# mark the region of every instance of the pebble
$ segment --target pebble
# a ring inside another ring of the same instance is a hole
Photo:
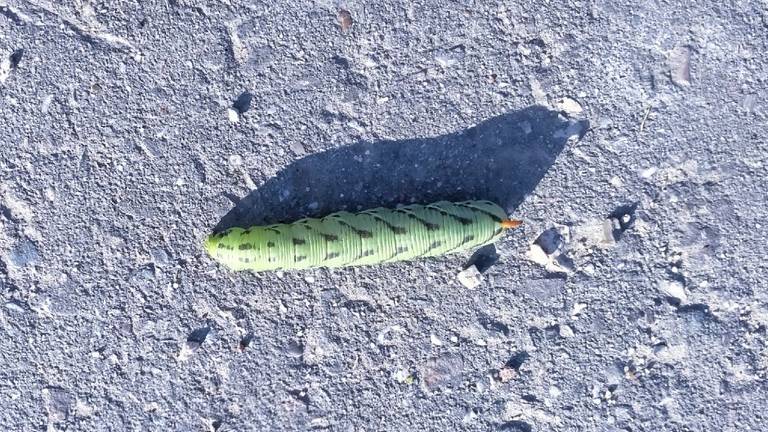
[[[94,412],[94,408],[81,400],[77,399],[75,406],[75,414],[79,417],[86,418],[91,416]]]
[[[530,245],[529,251],[527,253],[527,258],[532,261],[538,264],[543,265],[547,265],[549,262],[549,257],[539,244],[535,243]]]
[[[68,391],[57,387],[50,387],[42,389],[42,394],[47,412],[49,422],[54,423],[64,422],[69,416],[70,411],[73,399]]]
[[[543,105],[547,105],[546,93],[543,88],[540,82],[534,78],[531,78],[529,82],[531,89],[531,94],[537,104]]]
[[[26,311],[25,310],[18,302],[14,301],[10,301],[5,303],[5,307],[11,311],[18,313],[23,313]]]
[[[508,382],[517,378],[518,374],[518,372],[513,368],[509,367],[505,367],[499,370],[499,380],[503,383],[504,383]]]
[[[400,342],[400,335],[408,333],[403,327],[399,325],[393,325],[387,327],[380,331],[377,337],[377,344],[385,346],[394,345]]]
[[[457,277],[460,283],[465,287],[469,289],[474,289],[481,285],[483,281],[482,275],[474,264],[458,274]]]
[[[430,334],[430,341],[433,345],[438,346],[442,346],[443,344],[443,342],[435,335],[434,334]]]
[[[232,123],[237,123],[239,122],[239,118],[240,116],[237,110],[233,108],[228,108],[227,113],[228,120]]]
[[[668,64],[672,81],[676,85],[680,87],[685,87],[690,86],[690,49],[686,47],[678,46],[671,51],[668,58]]]
[[[565,338],[570,338],[574,337],[574,333],[571,327],[567,325],[563,324],[562,324],[560,325],[559,326],[559,333],[560,337]]]
[[[40,109],[41,113],[46,114],[49,112],[50,107],[53,100],[53,95],[47,95],[43,100],[40,106]]]
[[[577,101],[573,99],[568,97],[563,97],[558,104],[558,108],[563,111],[569,115],[574,116],[581,114],[583,112],[583,108],[581,106]]]
[[[199,349],[201,345],[199,342],[191,341],[186,341],[182,346],[177,358],[180,361],[186,361]]]
[[[644,179],[648,179],[652,177],[658,170],[658,168],[656,167],[650,167],[641,171],[640,176]]]
[[[456,384],[460,381],[461,372],[464,366],[461,357],[454,355],[448,355],[433,360],[424,365],[422,369],[422,383],[426,389],[431,390]]]
[[[468,408],[462,420],[464,424],[465,423],[469,423],[472,422],[477,418],[477,414],[475,410],[474,409],[470,409]]]
[[[400,369],[393,374],[393,377],[397,382],[406,384],[410,384],[414,381],[413,377],[408,369]]]
[[[571,314],[571,319],[575,319],[587,308],[587,304],[581,303],[575,303],[572,309]]]
[[[556,273],[569,273],[573,271],[574,267],[572,259],[566,255],[566,246],[571,236],[569,227],[561,227],[559,228],[550,228],[540,234],[533,243],[529,246],[529,250],[526,255],[528,259],[536,263],[545,267],[548,271]]]
[[[304,348],[303,345],[295,341],[290,341],[285,348],[285,352],[288,357],[294,358],[298,358],[302,356],[304,352]]]
[[[678,281],[665,281],[660,284],[659,288],[664,294],[677,300],[684,304],[687,300],[687,295],[685,292],[684,287],[682,283]]]
[[[346,33],[353,25],[354,21],[350,12],[344,9],[340,9],[337,16],[338,22],[341,29],[342,33]]]

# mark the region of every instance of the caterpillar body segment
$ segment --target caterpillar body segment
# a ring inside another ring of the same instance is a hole
[[[305,218],[292,223],[246,228],[231,228],[223,232],[210,235],[205,243],[206,250],[213,258],[232,270],[244,270],[261,271],[368,265],[440,255],[468,250],[496,241],[505,230],[519,226],[522,222],[508,219],[503,209],[490,201],[467,201],[454,203],[443,201],[427,205],[409,205],[394,209],[378,208],[355,213],[343,212],[334,213],[322,218]]]

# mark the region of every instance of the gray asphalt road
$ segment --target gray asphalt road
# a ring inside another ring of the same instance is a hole
[[[2,430],[103,430],[212,431],[277,430],[740,431],[768,429],[768,293],[765,282],[768,88],[768,6],[765,1],[639,2],[588,1],[450,2],[265,2],[232,0],[102,1],[0,0],[0,411]],[[203,255],[202,241],[214,228],[401,203],[464,198],[493,199],[526,224],[480,255],[483,283],[472,290],[456,279],[471,254],[372,267],[257,274],[229,272]]]

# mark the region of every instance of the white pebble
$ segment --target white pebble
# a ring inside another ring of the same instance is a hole
[[[587,304],[581,303],[575,303],[572,309],[571,314],[572,317],[575,317],[579,315],[587,308]]]
[[[683,303],[687,301],[687,294],[686,294],[682,283],[678,281],[667,281],[660,284],[659,288],[664,294],[668,296],[676,299]]]
[[[559,326],[559,333],[560,337],[566,338],[570,338],[574,336],[574,333],[571,327],[563,324]]]
[[[558,108],[563,111],[570,115],[577,115],[582,113],[583,109],[579,103],[575,100],[564,96],[558,104]]]
[[[474,289],[481,285],[483,280],[481,274],[476,266],[472,265],[458,274],[457,277],[460,283],[464,286],[469,289]]]
[[[434,334],[430,334],[430,341],[433,345],[438,346],[442,346],[443,344],[443,342],[435,335]]]
[[[527,258],[532,261],[538,264],[543,265],[547,265],[549,262],[549,257],[540,245],[535,243],[530,245],[530,248],[527,254]]]
[[[227,115],[230,122],[233,123],[238,123],[239,121],[239,113],[233,108],[229,108],[227,111]]]
[[[651,167],[641,171],[640,176],[645,179],[649,179],[651,177],[658,171],[658,167]]]
[[[40,109],[41,113],[45,114],[48,113],[51,104],[53,100],[53,95],[47,95],[43,100],[41,104]]]
[[[242,157],[238,155],[230,155],[228,159],[229,164],[234,168],[239,168],[243,163]]]
[[[686,47],[677,47],[671,51],[668,58],[668,65],[670,69],[671,78],[674,84],[680,87],[685,87],[689,86],[691,77],[690,72],[690,49]]]

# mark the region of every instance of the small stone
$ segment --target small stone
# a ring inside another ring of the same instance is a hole
[[[443,342],[435,335],[434,334],[430,334],[430,341],[433,345],[438,346],[442,346],[443,344]]]
[[[298,358],[303,356],[304,350],[304,346],[296,341],[292,341],[287,344],[284,350],[287,356],[293,358]]]
[[[529,250],[526,255],[528,259],[534,262],[543,266],[549,264],[549,257],[544,251],[542,247],[535,243],[531,244]]]
[[[150,252],[154,264],[158,266],[166,266],[169,262],[169,258],[167,253],[164,249],[160,248],[153,248]]]
[[[94,408],[83,401],[77,399],[75,406],[75,414],[79,417],[89,417],[94,413]]]
[[[233,108],[229,108],[227,111],[228,120],[232,123],[238,123],[239,121],[239,114],[237,110]]]
[[[680,87],[685,87],[690,86],[690,48],[682,46],[684,47],[675,47],[670,53],[668,59],[668,64],[672,81],[676,85]]]
[[[352,26],[354,22],[351,14],[348,10],[340,9],[337,15],[338,22],[341,29],[342,33],[346,33]]]
[[[397,382],[405,384],[410,384],[413,382],[413,378],[409,370],[407,369],[403,369],[396,371],[393,375],[393,377]]]
[[[645,169],[640,172],[640,176],[644,179],[648,179],[652,177],[658,170],[658,168],[656,167],[650,167],[646,169]]]
[[[64,421],[68,418],[73,400],[72,396],[67,390],[56,387],[47,387],[42,390],[42,395],[48,415],[48,419],[50,423],[59,423]]]
[[[483,281],[482,275],[474,264],[458,274],[457,277],[460,283],[464,286],[469,289],[474,289],[481,285]]]
[[[460,356],[453,355],[448,355],[434,359],[425,364],[420,375],[422,378],[421,382],[424,386],[426,390],[434,390],[441,387],[447,387],[456,385],[460,382],[461,374],[464,364]]]
[[[687,295],[685,292],[684,287],[682,283],[678,281],[665,281],[660,284],[659,288],[664,294],[677,300],[682,303],[685,303],[687,300]]]
[[[40,109],[41,113],[45,114],[49,112],[50,107],[53,100],[53,95],[47,95],[43,100],[40,106]]]
[[[565,97],[560,100],[558,104],[558,108],[563,111],[569,115],[574,116],[581,114],[583,110],[580,104],[575,100],[571,98]]]
[[[602,245],[611,246],[616,244],[616,239],[614,235],[615,230],[620,229],[620,225],[617,220],[613,219],[605,219],[602,224],[603,232],[603,238],[601,242]]]
[[[307,152],[303,144],[299,142],[293,141],[289,142],[289,146],[294,153],[298,156],[302,156],[306,154]]]
[[[314,417],[310,422],[310,429],[326,429],[330,428],[331,425],[329,421],[324,417]]]
[[[399,325],[393,325],[387,327],[380,331],[377,337],[377,342],[379,345],[386,346],[394,345],[400,342],[400,336],[407,333],[403,327]]]
[[[5,303],[5,307],[10,311],[17,313],[23,313],[26,311],[25,310],[18,301],[10,301]]]
[[[562,324],[560,325],[559,326],[559,333],[560,337],[565,338],[570,338],[574,337],[574,333],[571,327],[567,325],[563,324]]]
[[[518,372],[514,369],[510,367],[505,367],[499,370],[499,380],[503,383],[504,383],[508,382],[517,378],[518,374]]]
[[[611,185],[617,188],[619,188],[623,186],[623,181],[617,176],[613,176],[609,181]]]
[[[191,341],[186,341],[183,345],[177,357],[178,361],[186,361],[199,349],[201,345],[199,342]]]
[[[470,423],[474,421],[477,417],[477,413],[475,409],[467,409],[465,414],[462,420],[464,424],[465,423]]]
[[[587,304],[581,303],[575,303],[572,309],[571,313],[571,317],[573,318],[577,317],[587,308]]]
[[[547,100],[546,93],[543,88],[540,82],[533,77],[529,82],[531,89],[531,94],[537,104],[543,105],[547,105]]]
[[[458,64],[464,59],[465,55],[465,49],[463,45],[458,45],[454,47],[447,50],[438,50],[435,55],[435,61],[443,68],[448,68],[454,66]]]

